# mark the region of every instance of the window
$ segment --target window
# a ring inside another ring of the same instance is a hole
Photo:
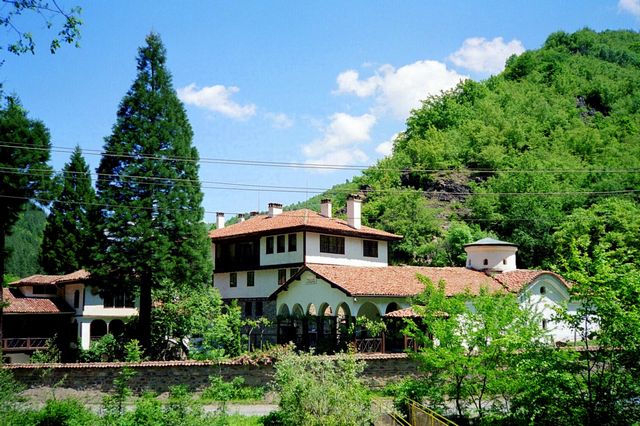
[[[297,249],[297,235],[295,234],[289,234],[288,237],[288,250],[289,252],[296,251]]]
[[[483,265],[487,266],[488,264],[488,259],[484,259],[483,264]]]
[[[260,301],[256,301],[255,304],[255,316],[258,317],[263,315],[263,303]]]
[[[278,285],[281,285],[285,283],[287,279],[286,278],[286,269],[279,269],[278,272]]]
[[[233,272],[231,273],[230,274],[230,287],[237,287],[237,273]]]
[[[54,295],[58,292],[55,285],[40,285],[38,286],[33,286],[32,289],[33,294],[41,294]]]
[[[378,243],[377,241],[367,240],[363,240],[363,256],[368,257],[378,257]]]
[[[284,252],[285,250],[285,235],[278,235],[277,238],[277,252],[280,253]]]
[[[102,296],[103,298],[103,308],[130,308],[135,307],[135,301],[133,297],[124,290],[116,290],[114,291],[105,291]]]
[[[80,292],[79,290],[75,290],[74,293],[74,300],[73,304],[75,309],[79,308],[80,302]]]
[[[245,302],[244,307],[244,313],[245,317],[251,317],[252,315],[252,302],[248,301],[249,302]]]
[[[320,252],[324,253],[345,254],[345,241],[344,237],[330,236],[324,235],[320,235]]]
[[[289,276],[290,278],[296,274],[298,270],[298,268],[291,268],[289,271]]]
[[[274,237],[272,236],[268,236],[270,237],[266,237],[266,254],[272,254],[274,251]]]
[[[546,294],[546,288],[545,286],[541,286],[540,289],[540,294],[542,295]]]
[[[546,330],[548,325],[547,320],[548,319],[542,319],[542,329],[545,329]]]
[[[504,264],[502,265],[506,265],[507,264],[507,260],[508,259],[504,258],[502,263]]]
[[[255,272],[253,271],[248,271],[247,274],[247,287],[253,287],[255,284]]]

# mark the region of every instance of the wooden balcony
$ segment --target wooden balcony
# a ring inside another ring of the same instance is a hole
[[[47,348],[48,344],[48,338],[44,337],[26,337],[22,338],[8,338],[2,339],[2,352],[18,352],[33,351]]]

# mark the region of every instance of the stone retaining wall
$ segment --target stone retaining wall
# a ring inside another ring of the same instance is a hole
[[[246,384],[256,386],[265,386],[272,379],[274,371],[273,365],[263,364],[253,365],[230,361],[216,363],[210,362],[177,361],[171,362],[56,364],[10,364],[2,367],[12,371],[16,380],[31,388],[46,386],[61,382],[60,387],[78,390],[93,390],[105,392],[112,390],[114,379],[123,367],[129,367],[138,373],[131,379],[130,387],[138,393],[145,390],[159,393],[166,392],[171,386],[181,384],[187,385],[192,391],[201,390],[209,384],[209,376],[220,376],[227,381],[237,376],[244,377]],[[390,382],[397,381],[404,377],[419,375],[417,364],[405,354],[376,354],[374,355],[359,355],[358,358],[366,360],[367,366],[362,376],[365,383],[374,388],[379,388]]]

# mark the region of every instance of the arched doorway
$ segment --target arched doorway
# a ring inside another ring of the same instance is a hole
[[[95,340],[100,338],[107,334],[107,325],[105,321],[101,320],[93,320],[90,325],[90,336],[91,340]]]
[[[392,302],[388,304],[385,310],[385,314],[396,311],[400,309],[399,305],[395,302]]]
[[[109,324],[109,332],[115,336],[120,336],[124,334],[125,332],[125,325],[122,320],[116,319],[112,320]]]

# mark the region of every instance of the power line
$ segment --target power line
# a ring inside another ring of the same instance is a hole
[[[500,192],[426,191],[418,189],[406,187],[402,188],[378,189],[368,189],[361,191],[367,193],[380,193],[413,192],[419,193],[425,196],[440,196],[444,195],[459,196],[526,196],[599,195],[614,195],[640,193],[640,190],[631,189],[603,191],[544,191],[522,192]],[[200,185],[200,189],[207,189],[233,191],[271,192],[282,193],[306,193],[319,194],[329,191],[344,193],[350,193],[354,190],[348,190],[316,188],[309,188],[289,186],[261,185],[227,182],[203,181],[227,186],[220,186]],[[181,186],[183,182],[196,184],[200,181],[192,179],[150,177],[130,175],[100,174],[99,175],[123,177],[142,180],[146,179],[153,180],[152,182],[136,182],[135,185],[164,186],[169,186],[175,183]],[[0,173],[39,176],[46,170],[21,171],[17,168],[0,168]],[[66,172],[77,174],[87,174],[82,172]]]
[[[119,158],[146,159],[164,161],[219,164],[247,166],[318,169],[339,170],[365,170],[376,165],[368,165],[364,166],[356,165],[324,164],[314,163],[284,162],[219,158],[212,158],[202,157],[198,160],[186,157],[179,157],[157,156],[143,154],[135,155],[110,153],[92,149],[82,149],[83,153],[91,155]],[[640,168],[616,169],[549,169],[545,170],[533,169],[502,169],[498,170],[490,169],[449,169],[389,168],[377,167],[377,170],[401,172],[448,173],[484,173],[488,174],[499,173],[551,173],[555,174],[570,173],[620,173],[635,174],[640,173]],[[72,153],[76,148],[58,146],[44,147],[30,147],[0,140],[0,148],[7,148]]]

